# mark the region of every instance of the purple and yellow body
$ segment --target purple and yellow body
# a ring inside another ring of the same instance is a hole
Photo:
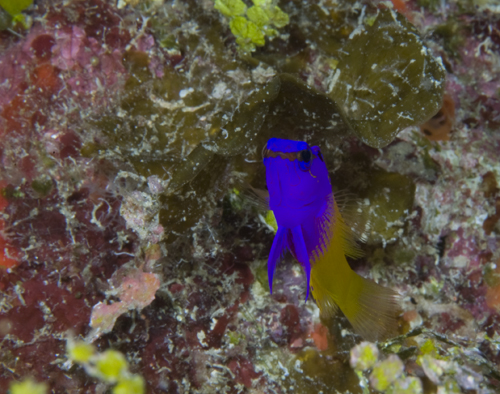
[[[334,315],[338,306],[352,325],[356,332],[368,340],[380,340],[396,333],[399,309],[397,293],[360,276],[349,267],[345,256],[360,257],[360,252],[351,233],[342,218],[334,197],[327,169],[318,146],[311,147],[305,142],[273,138],[268,141],[264,153],[264,164],[266,168],[266,180],[269,193],[269,205],[275,216],[278,227],[271,249],[268,261],[268,273],[270,289],[272,293],[273,277],[277,264],[285,252],[289,249],[305,270],[307,282],[306,300],[309,295],[309,288],[323,316]]]

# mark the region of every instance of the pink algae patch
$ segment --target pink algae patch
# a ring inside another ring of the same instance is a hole
[[[146,273],[138,270],[123,279],[121,284],[118,288],[111,291],[110,294],[118,296],[121,300],[112,304],[107,304],[100,302],[93,307],[90,321],[90,325],[93,329],[87,338],[92,341],[96,339],[101,335],[112,331],[117,318],[129,310],[136,309],[140,310],[147,306],[154,300],[156,291],[160,288],[160,281],[157,275],[150,273]]]
[[[90,326],[100,331],[98,333],[106,333],[112,331],[117,318],[122,314],[127,311],[126,306],[121,302],[111,304],[107,304],[100,302],[93,307],[91,317]]]
[[[123,303],[124,301],[130,309],[131,307],[141,309],[150,304],[154,300],[156,291],[157,291],[160,285],[160,281],[157,275],[150,273],[145,273],[141,272],[131,277],[127,277],[123,282],[119,289],[118,295]]]

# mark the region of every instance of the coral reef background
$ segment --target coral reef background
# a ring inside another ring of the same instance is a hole
[[[492,1],[306,1],[256,2],[264,11],[217,7],[213,1],[42,0],[15,8],[0,0],[0,23],[0,394],[14,382],[23,381],[54,393],[101,393],[118,388],[127,378],[136,382],[123,392],[174,393],[367,393],[375,390],[402,393],[492,393],[500,391],[500,225],[500,132],[500,8]],[[266,188],[260,150],[271,136],[304,140],[320,145],[347,218],[360,235],[363,258],[349,262],[356,271],[398,291],[404,298],[399,337],[378,345],[362,343],[342,316],[321,320],[313,300],[304,303],[305,283],[299,266],[288,257],[277,270],[273,294],[269,294],[266,263],[274,232],[268,212],[253,201],[247,186]],[[280,5],[272,28],[260,21],[265,10]],[[242,28],[254,21],[259,30],[250,34]],[[228,6],[238,1],[217,1]]]

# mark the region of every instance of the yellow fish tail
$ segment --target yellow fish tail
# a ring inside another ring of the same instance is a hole
[[[356,332],[365,339],[371,341],[382,340],[397,334],[398,323],[397,319],[401,309],[398,302],[400,296],[394,291],[377,284],[360,276],[351,269],[344,255],[352,255],[358,253],[354,250],[350,250],[350,243],[346,241],[343,222],[339,214],[337,218],[329,247],[320,255],[314,261],[311,272],[311,282],[312,294],[318,305],[323,317],[332,316],[339,307],[351,324]]]

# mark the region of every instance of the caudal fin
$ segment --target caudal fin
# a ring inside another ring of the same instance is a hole
[[[353,272],[354,274],[348,296],[349,301],[340,307],[356,332],[368,341],[377,341],[386,339],[397,335],[398,325],[398,317],[401,312],[401,308],[399,304],[400,295],[391,289],[384,287],[362,277]]]
[[[366,340],[373,341],[380,341],[398,335],[398,317],[402,311],[399,302],[400,297],[398,293],[375,283],[360,276],[348,268],[349,272],[344,271],[341,284],[327,283],[319,278],[314,266],[312,270],[312,279],[313,295],[319,305],[322,315],[326,317],[335,313],[337,306],[342,311],[353,327],[355,331]]]
[[[322,315],[326,317],[334,314],[338,306],[347,318],[357,333],[367,340],[376,341],[385,339],[397,335],[398,319],[401,309],[399,302],[400,296],[394,291],[377,284],[360,276],[351,269],[345,256],[357,257],[360,253],[356,246],[351,233],[345,224],[333,199],[331,213],[325,217],[329,218],[322,226],[322,231],[328,235],[328,244],[317,253],[312,265],[311,276],[312,294],[319,306]]]

